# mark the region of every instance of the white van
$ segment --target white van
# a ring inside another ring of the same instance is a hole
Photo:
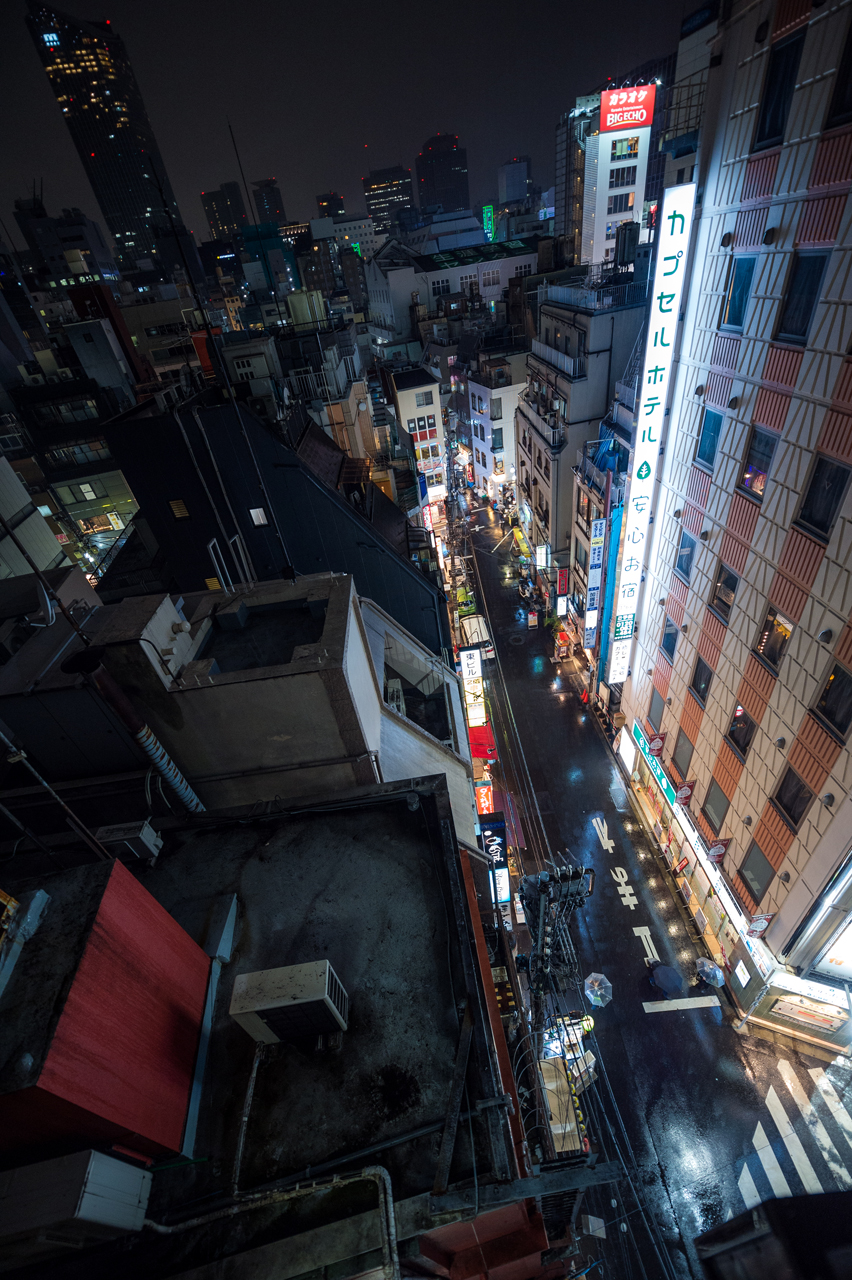
[[[485,620],[482,615],[473,614],[462,619],[460,624],[462,634],[466,647],[480,647],[484,658],[492,658],[496,655]]]

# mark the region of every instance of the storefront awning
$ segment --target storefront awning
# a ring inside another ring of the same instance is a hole
[[[532,559],[532,553],[528,542],[522,530],[516,527],[514,533],[516,543],[522,555]]]
[[[472,756],[475,758],[494,761],[497,759],[497,750],[490,722],[484,725],[469,728],[469,738]]]

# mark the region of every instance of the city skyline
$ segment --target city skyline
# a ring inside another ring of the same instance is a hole
[[[327,67],[339,94],[318,102],[309,69],[289,68],[285,78],[276,73],[278,14],[266,0],[255,0],[256,21],[249,28],[233,19],[224,5],[149,6],[143,15],[125,0],[119,0],[101,14],[96,5],[72,0],[62,9],[79,20],[109,20],[126,45],[186,226],[201,240],[208,234],[199,194],[239,175],[228,131],[230,118],[248,182],[277,173],[288,217],[314,217],[316,192],[339,190],[349,208],[363,209],[361,180],[370,170],[400,163],[411,169],[424,139],[440,131],[456,133],[469,155],[471,200],[476,205],[496,199],[497,169],[509,153],[531,153],[538,182],[545,187],[553,182],[554,129],[558,115],[571,106],[574,96],[661,49],[675,48],[683,6],[669,2],[615,50],[607,32],[585,11],[577,14],[570,39],[549,41],[537,51],[521,33],[551,26],[556,7],[542,3],[522,16],[492,8],[487,28],[472,16],[451,13],[457,38],[442,53],[442,65],[419,71],[394,25],[377,21],[368,32],[352,31],[342,5],[327,29]],[[77,206],[98,222],[103,220],[25,27],[25,0],[6,5],[0,23],[8,68],[0,94],[7,117],[19,121],[14,136],[8,139],[0,186],[0,214],[9,229],[14,199],[24,197],[43,176],[48,209]],[[476,91],[436,111],[433,89],[467,74],[464,50],[474,41],[488,56],[482,65],[502,65],[519,44],[530,48],[528,94],[513,91],[491,98],[486,112]],[[297,49],[316,37],[299,15],[288,17],[287,49]],[[221,64],[220,49],[238,49],[242,55],[231,74]],[[613,16],[627,31],[631,9],[625,0]],[[374,84],[364,80],[364,66],[384,68]],[[182,52],[192,46],[195,56],[188,62]],[[174,39],[161,38],[166,23]]]

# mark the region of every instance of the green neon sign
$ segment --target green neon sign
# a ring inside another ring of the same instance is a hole
[[[648,743],[637,721],[634,720],[633,729],[633,736],[650,769],[660,786],[669,804],[674,807],[676,801],[676,792],[657,759],[651,755]]]
[[[493,241],[494,237],[494,206],[488,205],[483,207],[483,227],[486,237],[489,242]]]
[[[362,253],[360,242],[353,242],[351,245],[352,249],[360,256],[363,256]]]

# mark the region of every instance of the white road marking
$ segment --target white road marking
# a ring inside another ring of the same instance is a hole
[[[758,1123],[753,1139],[753,1143],[774,1195],[779,1198],[792,1196],[792,1192],[771,1146],[761,1123]]]
[[[800,1140],[794,1131],[784,1108],[774,1088],[770,1086],[766,1098],[767,1107],[807,1193],[819,1194],[823,1192],[823,1188],[805,1152]]]
[[[778,1069],[806,1124],[818,1146],[829,1168],[842,1189],[852,1189],[852,1179],[837,1150],[802,1087],[790,1064],[785,1060],[779,1060]]]
[[[610,870],[611,877],[619,887],[618,892],[623,904],[627,906],[632,910],[639,904],[632,887],[627,883],[629,874],[625,868],[618,867]]]
[[[843,1134],[848,1144],[852,1147],[852,1119],[823,1069],[810,1069],[809,1074],[813,1079],[835,1122]]]
[[[717,996],[707,996],[650,1002],[643,1002],[643,1007],[646,1013],[653,1013],[697,1008],[718,1007],[720,1003]]]
[[[614,848],[614,843],[609,836],[607,824],[604,818],[593,818],[593,824],[601,844],[606,852],[611,852]]]
[[[646,956],[648,960],[655,960],[659,961],[660,958],[652,941],[649,927],[645,926],[632,928],[634,935],[640,938],[646,951]]]
[[[750,1209],[761,1203],[761,1199],[747,1165],[744,1165],[738,1182],[739,1189],[742,1195],[747,1209]]]

